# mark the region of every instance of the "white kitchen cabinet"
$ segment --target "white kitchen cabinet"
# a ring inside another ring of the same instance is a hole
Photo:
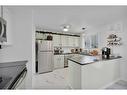
[[[79,47],[79,37],[73,37],[73,46],[75,47]]]
[[[63,68],[64,68],[64,55],[54,55],[54,69]]]
[[[62,45],[61,42],[61,36],[59,35],[53,35],[53,46],[61,46]]]
[[[116,81],[120,78],[120,70],[118,61],[119,59],[118,60],[116,59],[113,60],[105,61],[96,62],[95,64],[91,64],[87,66],[84,66],[82,69],[82,88],[85,89],[103,89],[109,86],[110,86],[110,84]]]
[[[73,45],[73,41],[72,36],[63,36],[65,35],[61,36],[61,38],[62,42],[61,40],[62,46],[68,47],[72,47]]]
[[[62,35],[53,35],[53,40],[54,46],[58,46],[69,47],[79,47],[79,37],[70,36]]]
[[[68,36],[63,35],[62,34],[61,39],[62,46],[68,46],[68,37],[67,39]]]
[[[73,36],[68,36],[68,46],[73,47],[74,43],[73,45],[74,41]]]
[[[70,36],[62,36],[62,40],[61,43],[62,41],[62,46],[73,47],[74,47],[78,44],[76,39],[74,38],[76,37]]]
[[[69,77],[68,82],[72,89],[103,89],[109,86],[113,83],[117,81],[119,78],[120,80],[120,68],[119,59],[115,59],[113,60],[101,61],[86,65],[81,65],[69,60],[69,69],[68,67],[69,73]]]
[[[80,65],[76,63],[74,63],[74,62],[69,60],[68,62],[69,64],[68,63],[69,67],[68,74],[69,72],[67,83],[68,81],[69,86],[73,89],[81,89],[81,65]]]

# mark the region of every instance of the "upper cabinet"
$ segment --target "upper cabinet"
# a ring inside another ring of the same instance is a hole
[[[61,41],[61,36],[59,35],[53,35],[53,46],[62,46]]]
[[[94,35],[89,35],[85,36],[85,48],[87,49],[98,48],[98,34],[92,34]]]
[[[68,39],[69,41],[68,37],[69,36],[66,36],[62,35],[61,38],[62,46],[68,46],[68,42],[69,44]]]
[[[73,40],[73,46],[75,47],[79,47],[79,37],[74,37]]]
[[[62,35],[61,38],[62,46],[67,47],[79,47],[79,37],[70,36],[66,36]]]
[[[53,46],[56,47],[79,47],[79,42],[80,36],[76,35],[71,35],[67,34],[63,35],[65,34],[53,33],[55,34],[49,33],[52,34],[53,40],[52,39],[53,43]],[[36,31],[36,39],[39,40],[47,40],[47,36],[50,35],[48,33],[40,32],[41,31]]]

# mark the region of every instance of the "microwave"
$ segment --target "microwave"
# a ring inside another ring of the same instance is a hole
[[[7,37],[6,33],[7,31],[6,32],[7,24],[6,20],[4,20],[1,16],[0,18],[0,42],[7,42]]]

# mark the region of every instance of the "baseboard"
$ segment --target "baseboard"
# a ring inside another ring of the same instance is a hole
[[[117,79],[114,81],[102,87],[101,89],[105,89],[109,87],[115,83],[116,82],[122,79],[119,79],[121,78]]]

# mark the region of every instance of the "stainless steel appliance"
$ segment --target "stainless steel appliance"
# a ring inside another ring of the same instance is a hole
[[[52,41],[43,40],[43,41],[40,42],[42,43],[38,43],[38,73],[43,73],[53,71],[53,45]]]
[[[10,85],[9,89],[25,89],[25,87],[22,84],[23,84],[23,82],[25,82],[25,78],[27,73],[27,68],[24,68],[23,71],[19,75],[18,74],[14,81],[12,82],[12,84]],[[22,85],[20,86],[20,85]],[[22,86],[22,87],[21,86]]]
[[[4,19],[0,17],[0,42],[6,42],[7,40],[6,33],[6,29],[7,25],[5,20]]]
[[[12,62],[0,63],[0,89],[18,89],[16,88],[21,89],[25,89],[25,84],[23,84],[23,81],[25,83],[25,78],[27,73],[26,62],[28,61],[19,61],[15,62]]]
[[[102,49],[102,58],[107,59],[111,58],[110,57],[111,51],[110,53],[110,48],[105,47],[103,48]]]

